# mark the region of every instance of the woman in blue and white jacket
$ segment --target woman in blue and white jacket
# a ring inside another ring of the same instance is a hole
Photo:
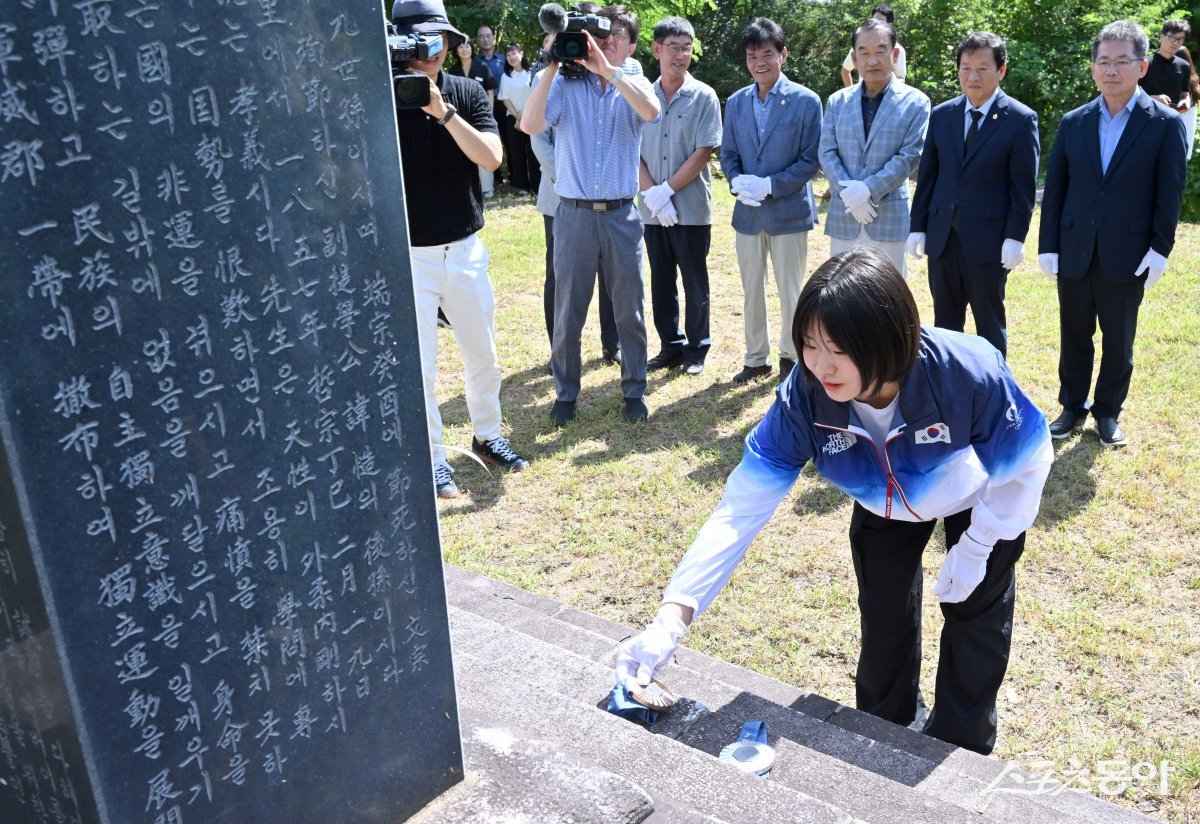
[[[948,551],[934,590],[945,616],[933,709],[924,726],[924,733],[985,754],[993,750],[996,734],[995,699],[1008,665],[1015,594],[1014,565],[1023,551],[1026,531],[1034,521],[1053,455],[1045,418],[1020,389],[1001,355],[982,338],[922,326],[910,289],[887,258],[871,248],[855,248],[831,258],[815,272],[802,291],[791,331],[804,366],[781,385],[776,402],[746,439],[743,459],[728,479],[723,498],[676,569],[653,624],[619,648],[617,677],[646,684],[671,657],[692,620],[709,606],[810,459],[821,475],[855,499],[849,537],[859,592],[862,644],[856,679],[857,708],[905,726],[914,721],[919,699],[922,556],[938,518],[944,519]]]

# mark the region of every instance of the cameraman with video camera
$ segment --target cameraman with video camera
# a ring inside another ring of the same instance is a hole
[[[483,200],[477,165],[494,171],[501,163],[501,141],[487,96],[478,82],[441,71],[447,52],[467,38],[448,22],[442,0],[400,0],[393,6],[393,21],[401,54],[426,57],[402,62],[409,75],[396,78],[397,120],[408,215],[413,284],[427,418],[437,493],[443,499],[459,495],[442,441],[442,423],[435,396],[437,348],[436,310],[445,309],[465,364],[465,397],[474,432],[472,451],[486,462],[515,471],[529,467],[501,434],[500,371],[495,344],[495,301],[487,270],[488,254],[477,234],[483,226]]]
[[[622,349],[622,389],[625,418],[632,422],[645,420],[649,413],[643,398],[646,382],[646,332],[643,313],[642,248],[642,220],[633,199],[637,193],[642,127],[660,117],[659,101],[644,76],[628,76],[622,67],[636,47],[639,24],[636,16],[619,6],[603,7],[597,15],[568,15],[558,4],[546,4],[538,15],[544,29],[556,37],[550,49],[550,60],[523,111],[522,128],[531,135],[555,127],[555,190],[561,200],[554,221],[555,307],[551,365],[558,395],[549,416],[558,427],[574,418],[581,376],[581,336],[599,265],[603,265]]]

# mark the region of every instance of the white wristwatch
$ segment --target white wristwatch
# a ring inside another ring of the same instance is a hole
[[[615,70],[609,82],[614,85],[618,83],[625,75],[624,69],[621,67],[615,68]]]

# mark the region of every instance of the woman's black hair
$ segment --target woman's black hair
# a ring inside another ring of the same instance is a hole
[[[871,394],[879,392],[886,383],[902,380],[916,363],[920,344],[920,322],[918,310],[910,289],[892,262],[880,251],[872,247],[856,247],[833,256],[818,268],[803,287],[793,320],[792,337],[804,376],[813,383],[817,380],[803,360],[805,338],[814,334],[819,326],[841,352],[848,355],[860,373],[864,390]]]
[[[508,53],[513,50],[518,50],[522,52],[521,63],[522,70],[529,70],[530,64],[524,52],[523,47],[516,43],[509,43],[504,48],[505,61],[504,62],[504,74],[511,76],[513,71],[511,64],[508,63],[507,58]]]

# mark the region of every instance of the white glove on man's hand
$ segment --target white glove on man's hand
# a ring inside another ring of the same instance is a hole
[[[641,633],[621,644],[616,653],[616,674],[618,682],[623,680],[643,686],[647,685],[674,654],[687,629],[686,625],[676,616],[660,608],[653,622]]]
[[[1019,241],[1012,239],[1004,239],[1001,252],[1001,260],[1003,268],[1011,270],[1020,264],[1024,259],[1024,245]]]
[[[732,182],[732,188],[734,192],[761,202],[771,193],[771,184],[768,178],[751,175],[738,175]]]
[[[1138,276],[1145,272],[1146,276],[1145,288],[1149,289],[1161,279],[1167,269],[1167,258],[1151,249],[1145,254],[1134,276]]]
[[[666,182],[664,182],[649,188],[642,192],[643,201],[648,210],[653,214],[658,212],[669,201],[674,192]]]
[[[662,227],[672,227],[678,223],[678,216],[677,211],[669,197],[664,206],[656,211],[651,212],[658,221]]]
[[[877,210],[872,203],[868,201],[853,207],[848,207],[848,211],[855,220],[863,225],[869,224],[874,220],[877,215]]]
[[[847,209],[851,209],[869,201],[871,197],[870,190],[864,182],[852,180],[850,181],[840,181],[839,185],[843,187],[842,191],[839,194]]]
[[[737,193],[737,200],[746,205],[753,207],[757,207],[761,206],[761,200],[755,199],[744,193]]]
[[[1041,270],[1046,276],[1053,279],[1057,279],[1059,268],[1059,257],[1058,253],[1044,253],[1038,255],[1038,263]]]
[[[926,235],[924,232],[913,232],[909,234],[906,243],[906,253],[914,258],[918,260],[922,258],[924,254]]]
[[[973,540],[964,532],[957,543],[950,549],[943,563],[934,592],[940,603],[958,603],[964,601],[976,588],[985,577],[987,560],[992,550],[992,546],[984,546]]]

